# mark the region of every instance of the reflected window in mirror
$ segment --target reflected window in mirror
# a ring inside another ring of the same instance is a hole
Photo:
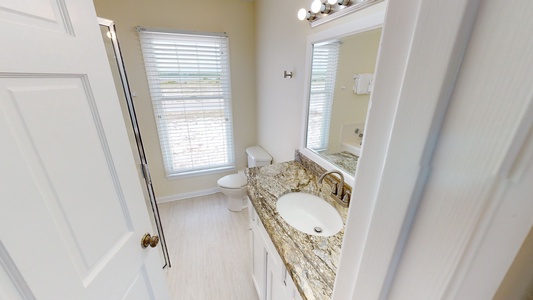
[[[310,149],[317,151],[322,151],[327,150],[329,141],[329,134],[336,76],[337,76],[337,68],[339,53],[339,42],[334,42],[315,46],[314,44],[311,75],[308,124],[307,145]]]

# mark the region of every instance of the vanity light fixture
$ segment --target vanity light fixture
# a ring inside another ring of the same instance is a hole
[[[302,7],[298,12],[298,20],[309,20],[311,27],[314,27],[337,18],[362,9],[385,0],[312,0],[310,11]]]
[[[337,1],[338,5],[343,6],[348,6],[350,4],[350,0],[339,0]]]

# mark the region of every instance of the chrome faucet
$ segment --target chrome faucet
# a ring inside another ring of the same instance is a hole
[[[328,175],[334,173],[339,175],[340,179],[340,183],[334,183],[334,187],[331,193],[332,196],[338,200],[344,205],[348,204],[350,199],[350,195],[348,192],[344,193],[344,177],[342,173],[338,171],[334,170],[332,171],[328,171],[321,175],[319,178],[317,182],[318,184],[322,184],[323,179]]]

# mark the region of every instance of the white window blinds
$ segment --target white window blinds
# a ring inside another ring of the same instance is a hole
[[[318,151],[327,150],[329,141],[329,134],[335,84],[337,69],[340,43],[336,42],[327,44],[315,45],[313,49],[312,69],[311,74],[309,112],[308,122],[307,143],[307,147]]]
[[[228,38],[223,34],[209,34],[170,32],[142,28],[138,28],[139,34],[158,131],[160,143],[167,176],[186,176],[226,169],[234,167],[234,150],[231,105],[230,72],[229,67]]]

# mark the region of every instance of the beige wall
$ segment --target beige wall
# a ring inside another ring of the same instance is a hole
[[[304,85],[306,65],[306,46],[308,34],[313,34],[377,11],[385,9],[385,1],[359,12],[338,19],[314,28],[310,28],[308,21],[301,21],[297,19],[297,11],[303,7],[309,8],[312,0],[295,0],[291,1],[273,0],[256,0],[256,25],[257,71],[257,132],[258,143],[273,156],[275,162],[288,161],[293,159],[294,151],[301,147],[304,101]],[[293,71],[295,76],[291,79],[283,79],[283,70]]]
[[[533,229],[531,229],[523,244],[501,284],[493,299],[494,300],[505,300],[509,299],[526,300],[533,300]]]
[[[256,144],[256,136],[255,65],[254,6],[253,2],[238,0],[207,0],[195,2],[175,0],[141,1],[119,0],[93,0],[98,16],[115,21],[120,44],[131,89],[137,96],[134,101],[156,195],[160,197],[193,192],[216,187],[216,181],[225,174],[217,174],[177,180],[168,180],[165,175],[144,66],[137,33],[135,29],[136,26],[215,32],[226,32],[230,40],[230,53],[236,162],[238,169],[246,167],[245,148]]]
[[[381,29],[375,29],[370,31],[360,33],[356,35],[344,38],[339,50],[339,62],[335,87],[332,114],[332,119],[330,125],[330,136],[328,149],[330,153],[339,152],[341,131],[342,126],[348,124],[365,123],[369,103],[370,95],[361,95],[354,93],[353,89],[354,81],[354,75],[364,73],[373,73],[375,68],[381,33]]]

